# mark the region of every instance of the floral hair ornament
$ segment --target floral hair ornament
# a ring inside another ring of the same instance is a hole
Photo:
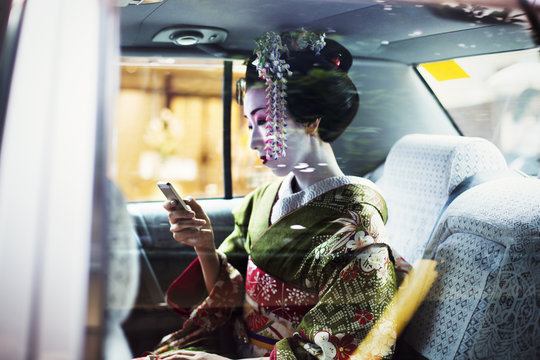
[[[266,107],[266,142],[264,150],[268,160],[286,156],[286,136],[287,116],[286,103],[287,77],[291,76],[290,66],[281,56],[288,56],[289,51],[302,51],[308,49],[314,52],[318,55],[325,45],[326,34],[301,29],[293,32],[288,32],[281,35],[270,32],[255,40],[257,45],[253,53],[258,56],[252,63],[257,69],[259,77],[266,81],[266,96],[267,100]]]

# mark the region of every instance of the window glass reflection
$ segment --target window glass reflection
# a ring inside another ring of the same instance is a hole
[[[165,180],[171,182],[182,195],[190,195],[196,198],[224,197],[223,161],[223,108],[222,99],[224,66],[222,60],[158,58],[124,58],[121,66],[121,88],[119,96],[116,126],[116,144],[110,171],[129,201],[162,200],[162,195],[155,186],[157,181]],[[233,102],[231,110],[231,168],[234,196],[242,196],[268,180],[273,176],[260,162],[248,146],[249,138],[241,106]],[[245,72],[245,68],[239,60],[233,63],[233,85]]]
[[[539,175],[540,161],[540,92],[540,57],[537,49],[531,50],[463,58],[454,60],[455,65],[467,75],[444,77],[441,72],[433,71],[434,64],[422,64],[417,68],[452,117],[464,135],[486,138],[496,144],[505,156],[509,166],[534,176]]]

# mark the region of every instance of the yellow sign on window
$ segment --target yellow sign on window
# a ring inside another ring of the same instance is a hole
[[[443,81],[450,80],[465,78],[469,78],[470,76],[453,60],[452,60],[438,62],[421,64],[422,67],[426,70],[439,82]]]

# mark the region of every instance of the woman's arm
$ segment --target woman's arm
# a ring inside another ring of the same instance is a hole
[[[214,236],[210,221],[208,217],[198,203],[193,198],[188,198],[184,200],[191,210],[177,209],[175,201],[168,201],[164,203],[164,207],[169,213],[170,230],[173,234],[173,238],[177,241],[186,245],[193,246],[199,258],[206,287],[208,294],[212,290],[218,277],[220,269],[220,265],[214,242]]]

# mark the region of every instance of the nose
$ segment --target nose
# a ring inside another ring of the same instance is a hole
[[[264,138],[260,128],[256,125],[251,132],[250,137],[250,148],[254,150],[258,150],[263,148],[264,146]]]

